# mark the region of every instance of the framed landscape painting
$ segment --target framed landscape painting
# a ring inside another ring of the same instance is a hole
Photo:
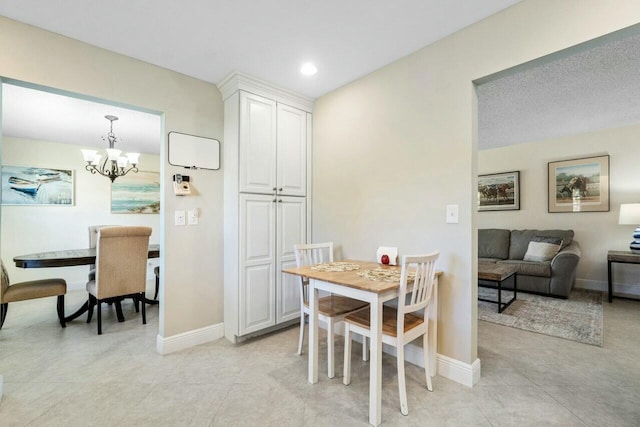
[[[65,206],[73,206],[74,200],[74,177],[73,170],[43,168],[39,167],[9,166],[2,166],[2,205]]]
[[[118,178],[112,183],[111,190],[111,213],[134,214],[160,214],[160,176],[159,172],[145,172],[141,171],[137,173],[131,173],[123,177]]]
[[[594,157],[552,162],[548,162],[548,209],[549,213],[572,212],[606,212],[610,210],[609,203],[609,155]]]
[[[520,198],[519,171],[513,171],[511,172],[481,175],[478,178],[478,211],[520,210]]]

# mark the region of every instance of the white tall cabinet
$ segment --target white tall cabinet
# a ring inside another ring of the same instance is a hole
[[[310,238],[311,115],[312,100],[238,73],[230,76],[219,85],[225,101],[225,131],[223,144],[224,158],[224,318],[225,336],[233,342],[243,338],[265,332],[298,319],[300,314],[299,285],[296,278],[282,273],[281,269],[296,265],[293,246]]]

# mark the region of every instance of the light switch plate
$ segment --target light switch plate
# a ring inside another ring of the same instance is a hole
[[[447,205],[446,208],[446,223],[458,223],[459,221],[459,206],[457,205]]]
[[[190,209],[188,212],[188,217],[187,219],[188,225],[197,225],[198,223],[198,213],[199,213],[197,208],[193,208],[195,209]]]
[[[178,226],[184,226],[186,223],[186,218],[185,211],[183,210],[176,210],[175,213],[175,225]]]

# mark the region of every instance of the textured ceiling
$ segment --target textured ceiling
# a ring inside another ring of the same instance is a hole
[[[486,149],[630,125],[640,123],[640,27],[636,26],[566,50],[502,73],[477,86],[479,115],[478,119],[479,149]]]

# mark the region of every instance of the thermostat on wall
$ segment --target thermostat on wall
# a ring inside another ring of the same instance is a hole
[[[175,195],[180,196],[185,196],[191,194],[191,190],[189,180],[190,182],[189,176],[179,174],[173,175],[173,183],[174,191]]]

